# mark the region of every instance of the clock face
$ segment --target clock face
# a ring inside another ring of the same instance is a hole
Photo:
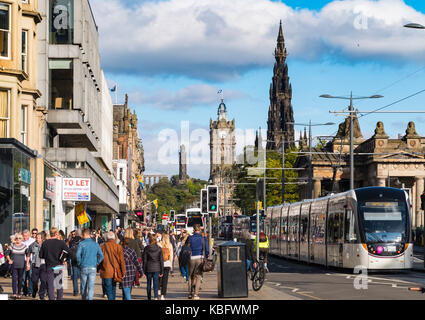
[[[224,131],[219,131],[219,134],[220,138],[225,138],[226,136],[226,132]]]

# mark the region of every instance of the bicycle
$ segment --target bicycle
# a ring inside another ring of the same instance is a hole
[[[252,282],[252,287],[254,291],[259,291],[263,285],[265,280],[265,273],[266,273],[263,259],[260,255],[260,261],[254,260],[249,269],[250,279]]]

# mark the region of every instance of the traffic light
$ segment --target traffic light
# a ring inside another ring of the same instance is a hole
[[[208,212],[209,213],[217,213],[218,211],[218,187],[216,186],[208,186],[207,192]]]
[[[257,179],[256,188],[256,200],[258,201],[263,200],[264,196],[264,179]]]
[[[202,189],[201,192],[201,212],[204,213],[208,213],[208,190],[206,189]]]
[[[170,222],[173,222],[175,219],[175,210],[170,210]]]

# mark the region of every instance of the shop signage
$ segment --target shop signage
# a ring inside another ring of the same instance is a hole
[[[91,201],[91,178],[62,178],[62,200],[65,201],[87,201],[87,202]]]
[[[46,178],[45,193],[45,198],[52,200],[56,199],[55,198],[55,187],[56,181],[54,177],[48,177]]]
[[[27,184],[31,184],[31,172],[23,168],[20,168],[19,170],[18,177],[19,181]]]

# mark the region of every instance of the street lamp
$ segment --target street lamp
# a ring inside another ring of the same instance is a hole
[[[350,189],[354,189],[354,161],[353,130],[353,117],[355,112],[354,109],[353,104],[353,100],[366,99],[370,99],[381,98],[384,96],[378,95],[374,95],[366,97],[353,97],[351,91],[350,96],[351,97],[337,96],[332,96],[328,94],[324,94],[319,97],[323,98],[327,98],[340,99],[350,100],[349,110],[350,124]]]
[[[312,175],[313,177],[312,170],[312,149],[311,151],[312,145],[312,131],[311,126],[316,126],[335,125],[335,123],[331,122],[324,123],[318,124],[312,124],[310,119],[308,124],[307,124],[291,122],[286,122],[286,124],[298,125],[305,126],[309,126],[309,157],[310,161],[309,170],[309,197],[311,200],[312,196]]]

